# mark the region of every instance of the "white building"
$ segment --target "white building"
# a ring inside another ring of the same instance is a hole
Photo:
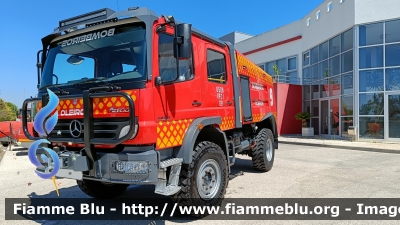
[[[400,141],[400,0],[326,0],[302,19],[282,27],[254,36],[233,32],[220,39],[236,43],[234,47],[273,76],[278,71],[277,81],[303,85],[303,110],[311,112],[313,116],[311,123],[316,135],[347,136],[349,126],[355,126],[357,133],[356,139],[380,139],[386,141]]]

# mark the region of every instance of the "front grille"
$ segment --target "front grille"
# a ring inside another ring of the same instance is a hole
[[[117,139],[120,133],[121,129],[125,126],[129,125],[129,118],[97,118],[93,119],[94,123],[92,127],[94,134],[94,138],[109,139]],[[55,142],[57,138],[63,139],[67,138],[69,139],[73,138],[80,139],[84,139],[84,128],[85,130],[83,119],[77,119],[81,124],[81,134],[77,137],[72,136],[70,130],[70,124],[76,119],[59,119],[57,124],[49,135]],[[75,136],[80,133],[74,132]],[[72,124],[72,130],[74,127]]]

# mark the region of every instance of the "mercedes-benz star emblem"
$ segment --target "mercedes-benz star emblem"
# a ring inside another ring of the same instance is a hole
[[[77,120],[73,120],[70,124],[69,130],[72,137],[77,138],[81,135],[82,131],[82,126],[81,122]]]

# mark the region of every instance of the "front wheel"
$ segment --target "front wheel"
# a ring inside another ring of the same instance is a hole
[[[268,129],[264,128],[259,131],[256,137],[256,145],[252,150],[252,160],[254,168],[255,168],[260,171],[267,172],[271,170],[273,166],[274,160],[274,155],[275,151],[274,144],[274,137],[272,131]]]
[[[180,185],[182,189],[172,197],[173,201],[182,206],[202,205],[203,206],[219,206],[224,198],[228,184],[229,178],[228,163],[225,155],[221,147],[214,143],[206,141],[204,141],[197,144],[193,153],[192,162],[188,165],[182,165],[182,169],[180,177]],[[206,215],[192,215],[197,217]]]

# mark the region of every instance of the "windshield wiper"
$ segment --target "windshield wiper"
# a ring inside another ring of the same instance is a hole
[[[121,87],[115,85],[111,83],[104,81],[104,80],[108,78],[102,77],[98,77],[96,78],[84,79],[84,80],[74,83],[73,86],[78,86],[83,84],[92,83],[98,81],[99,81],[110,86],[108,87],[112,89],[110,90],[121,90]]]
[[[41,89],[46,88],[55,88],[59,91],[54,91],[55,94],[58,95],[56,94],[64,95],[64,94],[68,95],[69,93],[69,92],[64,90],[57,86],[61,84],[50,84],[52,85],[47,85],[43,87],[39,88]]]

